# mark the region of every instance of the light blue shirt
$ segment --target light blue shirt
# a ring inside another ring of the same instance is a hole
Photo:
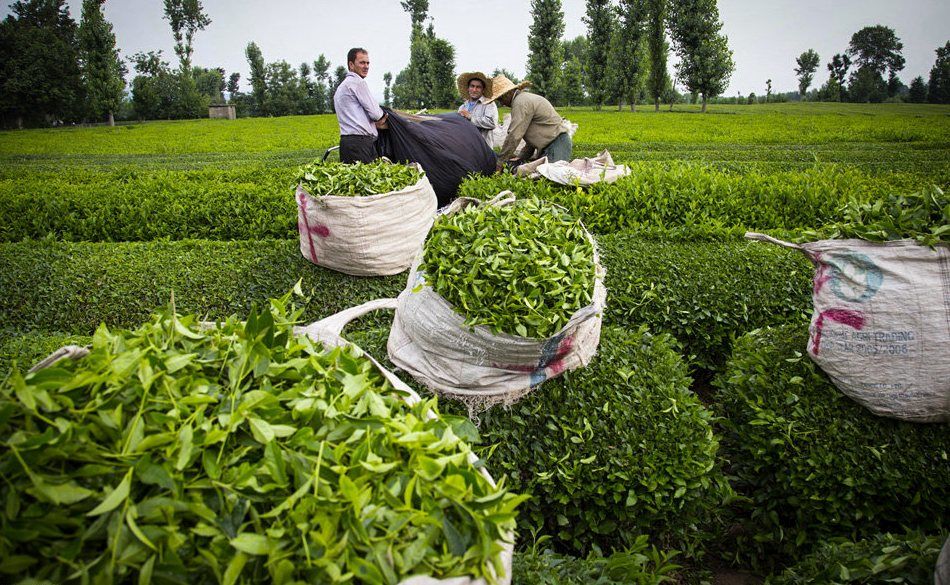
[[[384,113],[378,104],[373,98],[364,79],[354,72],[350,71],[334,93],[333,101],[340,128],[340,135],[349,135],[378,136],[378,132],[374,122],[383,117]]]

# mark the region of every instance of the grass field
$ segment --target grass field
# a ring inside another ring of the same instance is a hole
[[[607,270],[608,301],[605,321],[617,339],[647,327],[657,335],[673,370],[694,376],[684,383],[699,421],[721,416],[726,402],[715,396],[708,379],[724,373],[736,337],[786,321],[801,329],[810,306],[811,266],[799,253],[740,240],[745,229],[777,232],[812,229],[840,219],[840,206],[849,199],[874,200],[932,185],[950,189],[950,106],[897,104],[778,104],[753,106],[712,106],[706,115],[687,105],[657,112],[645,105],[636,112],[579,108],[560,111],[580,126],[574,138],[574,156],[590,156],[605,148],[633,168],[633,175],[614,185],[585,191],[521,183],[578,214],[598,238]],[[0,132],[0,381],[14,361],[26,366],[64,343],[86,343],[99,321],[122,328],[135,324],[174,294],[180,310],[213,317],[240,314],[301,282],[310,296],[304,308],[308,319],[402,290],[406,275],[375,279],[350,277],[311,265],[299,255],[292,179],[295,169],[339,142],[335,116],[325,115],[289,118],[150,122],[117,126]],[[836,485],[834,453],[828,455],[826,481],[841,491],[840,501],[868,501],[880,506],[839,524],[838,510],[790,519],[743,507],[767,492],[740,494],[737,515],[724,520],[747,531],[736,538],[720,526],[682,529],[702,543],[685,553],[685,564],[703,577],[703,554],[728,556],[747,569],[792,562],[816,542],[789,543],[774,534],[804,534],[817,524],[821,535],[853,537],[896,527],[905,505],[870,488]],[[933,484],[931,506],[948,506],[946,454],[950,449],[948,434],[920,431],[918,461],[882,470],[904,480]],[[814,472],[808,449],[827,425],[823,420],[767,465],[790,460],[806,476]],[[860,418],[854,437],[889,437],[897,431],[850,404],[847,425]],[[800,410],[753,423],[765,433],[790,434],[812,410],[803,403]],[[472,178],[462,185],[466,195],[494,195],[482,191],[517,187],[514,178]],[[710,454],[715,453],[725,426],[703,422],[698,443]],[[677,494],[655,505],[674,519],[692,495]],[[773,479],[780,472],[733,448],[732,454]],[[385,337],[388,314],[366,320],[374,335]],[[655,430],[645,425],[643,438],[629,438],[634,453],[651,440]],[[877,444],[856,445],[852,457],[861,462]],[[775,391],[776,411],[799,401]],[[718,454],[715,474],[733,464]],[[736,398],[731,405],[739,418],[747,407]],[[721,501],[700,502],[718,514]],[[627,373],[652,367],[645,358]],[[586,501],[569,501],[567,507],[585,508]]]

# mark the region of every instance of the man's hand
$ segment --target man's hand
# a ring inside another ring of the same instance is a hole
[[[468,111],[463,109],[464,110],[460,110],[459,113],[460,115],[467,119],[471,119],[471,115]]]
[[[379,129],[388,129],[388,114],[384,114],[384,116],[375,122],[375,126]]]

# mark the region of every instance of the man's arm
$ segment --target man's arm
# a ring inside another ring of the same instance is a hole
[[[487,104],[482,115],[472,117],[471,120],[476,127],[489,130],[494,129],[497,125],[498,113],[496,104],[493,102]]]
[[[523,101],[521,104],[513,104],[511,112],[511,121],[508,130],[508,134],[499,155],[499,162],[503,162],[511,158],[524,135],[530,123],[531,118]]]
[[[384,117],[384,113],[378,104],[373,98],[365,81],[361,80],[363,82],[354,84],[353,88],[355,97],[371,121],[379,121]]]

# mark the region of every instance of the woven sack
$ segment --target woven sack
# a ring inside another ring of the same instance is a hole
[[[366,196],[311,196],[302,185],[298,184],[295,195],[298,209],[298,228],[302,255],[315,264],[351,275],[362,276],[381,276],[397,274],[409,268],[418,247],[423,242],[434,219],[437,203],[436,194],[424,173],[422,178],[415,184],[398,191]],[[422,167],[413,164],[420,172]]]
[[[803,252],[816,267],[813,283],[813,313],[807,350],[810,358],[826,372],[838,389],[876,414],[912,422],[950,422],[950,248],[943,244],[932,248],[907,240],[878,243],[855,239],[825,240],[798,245],[750,232],[747,238],[770,242]]]
[[[422,255],[421,247],[412,267],[406,287],[398,297],[396,311],[387,346],[390,360],[422,384],[439,394],[462,401],[473,415],[494,405],[514,403],[547,379],[556,377],[567,371],[586,366],[595,354],[599,341],[607,290],[603,283],[605,271],[601,265],[593,238],[585,231],[594,248],[596,277],[591,304],[578,310],[558,333],[547,339],[528,338],[502,333],[495,334],[485,326],[465,326],[466,318],[432,288],[418,268]],[[483,204],[475,199],[459,199],[442,212],[453,215],[467,206]],[[515,202],[509,191],[484,204],[502,206]]]
[[[306,326],[294,327],[295,333],[307,336],[314,340],[333,347],[351,344],[341,336],[342,329],[351,321],[374,310],[395,308],[396,299],[379,299],[351,308]],[[399,585],[488,585],[484,578],[457,577],[441,579],[423,575],[414,575],[399,582]],[[89,354],[89,348],[71,345],[62,347],[34,366],[29,372],[33,372],[50,366],[63,359],[79,359]],[[374,363],[384,377],[399,391],[404,394],[403,399],[412,406],[421,400],[420,396],[393,373],[384,367],[370,355],[364,351],[362,352]],[[509,585],[511,581],[514,539],[513,533],[507,541],[502,543],[503,549],[500,554],[505,573],[495,580],[500,585]],[[481,467],[478,472],[493,486],[497,485],[485,468]],[[478,457],[473,453],[469,453],[469,460],[474,466],[478,461]],[[203,322],[202,327],[214,327],[215,323]],[[429,411],[428,416],[433,419],[436,415]]]
[[[560,161],[549,163],[546,157],[518,166],[516,172],[517,176],[521,177],[536,178],[543,177],[560,184],[586,186],[601,182],[612,183],[622,177],[628,176],[631,172],[630,168],[625,165],[615,165],[609,151],[605,149],[592,158],[580,158],[569,161]]]

